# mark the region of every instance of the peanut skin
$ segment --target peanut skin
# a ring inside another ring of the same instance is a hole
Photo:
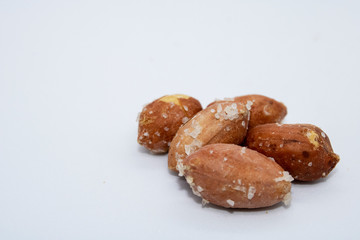
[[[334,153],[328,136],[319,128],[313,125],[307,124],[263,124],[250,129],[247,135],[246,144],[248,147],[270,157],[274,158],[276,162],[292,175],[296,179],[302,181],[313,181],[326,176],[329,174],[339,161],[339,156]]]
[[[217,143],[227,143],[240,144],[244,139],[246,135],[248,126],[249,112],[245,105],[241,103],[231,102],[223,102],[221,103],[217,103],[199,112],[188,122],[180,128],[170,145],[168,160],[168,167],[170,170],[177,171],[176,167],[178,159],[184,159],[199,148],[208,144]]]
[[[271,206],[283,200],[287,205],[290,199],[291,181],[294,179],[276,163],[267,157],[257,152],[247,148],[231,144],[212,144],[201,148],[196,152],[192,154],[183,161],[178,162],[180,171],[185,177],[195,195],[203,198],[203,202],[209,202],[213,204],[227,208],[257,208]]]
[[[144,107],[139,116],[138,137],[138,143],[154,153],[166,153],[169,149],[169,145],[179,128],[202,109],[200,102],[194,98],[186,95],[177,94],[173,95],[167,95],[157,99]]]
[[[249,95],[239,96],[232,99],[236,102],[241,102],[245,104],[249,101],[253,102],[252,103],[250,114],[249,129],[250,129],[258,125],[269,123],[280,123],[284,118],[287,114],[287,110],[286,106],[282,103],[271,98],[262,95],[258,95],[252,94],[254,95]],[[212,102],[207,106],[210,106],[216,102]],[[217,101],[220,102],[222,101]]]

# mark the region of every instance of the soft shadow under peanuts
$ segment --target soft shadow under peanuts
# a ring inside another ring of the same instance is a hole
[[[180,190],[184,190],[186,191],[188,196],[193,199],[196,203],[200,204],[201,207],[201,205],[202,199],[199,197],[193,194],[193,193],[189,185],[186,181],[184,177],[180,177],[178,176],[176,181],[177,181]],[[169,171],[171,171],[170,169]]]
[[[166,152],[160,153],[156,153],[152,152],[149,150],[142,146],[138,145],[138,152],[143,154],[147,154],[154,155],[162,156],[164,155],[168,153]]]
[[[174,170],[167,169],[169,174],[176,177],[179,177],[177,172],[173,171]]]
[[[327,181],[331,178],[332,178],[334,174],[335,174],[337,170],[335,169],[329,173],[325,178],[321,178],[317,180],[313,181],[303,181],[295,180],[291,183],[293,184],[300,185],[314,185],[323,183]]]
[[[194,195],[189,185],[186,181],[184,177],[178,177],[177,180],[178,185],[180,190],[184,190],[186,191],[188,196],[194,200],[198,205],[199,203],[199,207],[208,208],[209,208],[221,211],[225,211],[231,214],[235,212],[264,212],[273,210],[278,208],[282,206],[285,208],[289,208],[291,205],[286,206],[281,202],[278,203],[272,206],[266,207],[249,209],[247,208],[226,208],[209,203],[208,203],[204,206],[202,206],[202,200],[199,196]],[[168,170],[172,176],[173,175],[178,176],[174,171]]]

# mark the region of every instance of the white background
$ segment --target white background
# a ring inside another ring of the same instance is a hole
[[[316,239],[356,239],[360,236],[359,178],[360,60],[360,5],[359,1],[161,1],[30,1],[0,0],[0,239],[52,239]],[[325,180],[306,184],[293,183],[293,203],[287,208],[280,204],[268,209],[230,211],[212,206],[202,208],[199,199],[193,195],[184,181],[167,170],[167,155],[151,155],[136,143],[137,129],[136,117],[143,105],[164,94],[183,93],[198,98],[205,107],[213,99],[255,93],[267,95],[285,103],[289,109],[285,123],[310,123],[318,125],[330,136],[334,150],[342,158],[337,167]]]

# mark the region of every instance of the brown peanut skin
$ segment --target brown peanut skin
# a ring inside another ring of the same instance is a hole
[[[246,141],[246,145],[250,148],[270,157],[274,158],[276,162],[292,175],[296,179],[302,181],[313,181],[323,177],[327,176],[339,161],[339,156],[334,153],[328,136],[319,128],[313,125],[307,124],[285,124],[281,125],[275,124],[263,124],[255,127],[249,130]]]
[[[177,155],[183,160],[187,156],[185,148],[190,145],[195,141],[201,142],[200,146],[195,147],[194,151],[205,145],[215,143],[225,143],[240,144],[244,139],[246,135],[248,126],[249,112],[242,103],[228,102],[223,102],[221,103],[217,103],[197,113],[195,116],[179,129],[176,135],[171,143],[168,158],[168,167],[169,169],[177,172],[176,166],[177,164]],[[232,120],[221,117],[218,119],[215,117],[219,104],[223,110],[227,107],[231,105],[235,103],[239,112],[239,117]],[[194,131],[193,124],[198,124],[202,129],[198,136],[194,138],[186,134],[186,131]]]
[[[200,185],[202,191],[197,193],[204,199],[213,204],[227,208],[257,208],[271,206],[283,200],[286,194],[290,193],[291,187],[291,183],[285,180],[277,181],[275,179],[283,176],[283,170],[278,164],[267,157],[253,150],[232,144],[212,144],[201,148],[183,161],[184,171],[184,175],[189,183],[189,176],[194,184],[191,187],[197,191]],[[249,195],[249,188],[255,189],[253,196]],[[228,200],[232,200],[234,204],[229,204]],[[241,152],[243,148],[246,150]]]
[[[197,99],[190,97],[188,99],[184,98],[178,98],[180,105],[174,104],[168,102],[160,101],[161,97],[146,105],[143,109],[139,116],[138,135],[137,139],[138,143],[154,153],[164,153],[168,152],[170,143],[183,122],[184,117],[190,119],[198,112],[203,109],[200,103]],[[166,118],[162,115],[165,114]]]
[[[250,112],[250,116],[249,129],[250,129],[258,125],[269,123],[280,123],[284,118],[287,114],[287,110],[286,106],[282,103],[271,98],[262,95],[258,95],[252,94],[254,95],[247,95],[235,97],[232,101],[241,102],[245,104],[249,101],[253,102]],[[212,102],[208,106],[213,104],[216,102]]]

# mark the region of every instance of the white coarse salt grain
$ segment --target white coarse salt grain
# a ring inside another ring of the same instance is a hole
[[[246,147],[242,147],[241,152],[241,154],[244,154],[246,151]]]
[[[184,124],[190,119],[188,117],[184,117],[183,119],[182,117],[182,123]]]
[[[290,172],[284,171],[283,172],[279,172],[281,175],[281,173],[284,175],[280,177],[274,179],[276,183],[277,182],[282,181],[290,182],[294,180],[294,178],[288,173]]]
[[[282,201],[284,202],[285,206],[288,206],[290,204],[291,200],[291,194],[289,191],[284,197]]]
[[[312,162],[309,162],[308,165],[310,168],[312,166]]]
[[[192,132],[186,131],[186,134],[190,136],[195,139],[200,134],[202,130],[202,128],[199,123],[198,123],[194,121],[192,124],[193,130]],[[188,130],[187,128],[186,130]]]
[[[207,204],[210,202],[205,199],[202,199],[202,205],[203,207]]]
[[[152,114],[153,112],[154,111],[149,111],[149,114]]]
[[[215,112],[215,109],[213,109],[209,110],[213,113]]]
[[[163,113],[162,116],[163,118],[167,118],[169,116],[165,113]]]
[[[188,107],[187,106],[183,106],[184,110],[187,111],[188,111]]]
[[[166,131],[169,131],[169,128],[168,127],[164,127],[165,132]]]
[[[253,103],[252,101],[247,101],[246,106],[246,107],[250,112],[251,108],[251,107]]]
[[[224,161],[227,161],[228,160],[225,156],[224,159]]]
[[[155,135],[160,136],[160,134],[157,130],[157,132],[155,132]]]
[[[236,103],[234,103],[229,106],[227,106],[224,110],[225,114],[224,119],[226,119],[233,120],[238,118],[239,116],[237,107]]]
[[[242,126],[245,127],[245,121],[242,121]]]
[[[147,136],[148,138],[149,134],[148,132],[144,132],[143,134],[146,138]]]
[[[323,132],[321,132],[321,136],[324,138],[326,138],[326,134]]]
[[[212,154],[213,152],[213,150],[210,150],[209,153]]]
[[[201,186],[197,186],[197,190],[198,192],[202,192],[204,190]]]
[[[176,168],[178,171],[179,172],[178,175],[179,176],[181,177],[184,176],[185,171],[186,169],[182,163],[182,160],[179,159],[177,163]]]
[[[193,182],[193,177],[189,176],[186,176],[185,178],[189,185],[190,183],[190,186]]]
[[[280,144],[280,148],[284,147],[283,146],[283,144]]]
[[[248,195],[247,196],[250,201],[252,198],[253,198],[256,191],[255,187],[251,186],[250,186],[248,190]]]
[[[322,176],[325,177],[326,175],[325,171],[324,173],[323,171]]]
[[[226,200],[226,201],[232,208],[234,205],[234,201],[230,199]]]

